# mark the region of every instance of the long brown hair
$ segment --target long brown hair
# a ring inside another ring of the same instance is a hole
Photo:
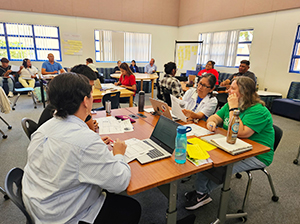
[[[239,89],[239,91],[242,96],[240,99],[239,104],[240,109],[243,111],[255,104],[259,103],[265,106],[265,103],[261,100],[259,96],[256,92],[255,86],[255,82],[251,78],[243,76],[239,76],[241,77],[234,78],[233,81],[236,80],[237,85]]]
[[[122,69],[126,71],[128,75],[129,73],[129,76],[132,75],[134,75],[129,67],[127,63],[124,62],[120,65],[120,69]],[[124,76],[124,75],[122,75],[123,77],[123,81],[125,77]]]

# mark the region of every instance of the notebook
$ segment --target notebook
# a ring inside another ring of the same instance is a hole
[[[237,138],[236,143],[234,144],[230,144],[226,142],[226,136],[219,134],[214,134],[216,135],[204,136],[206,137],[201,137],[201,139],[219,148],[232,155],[236,155],[250,150],[253,148],[251,144],[247,143],[242,140]]]
[[[168,104],[163,101],[154,99],[153,98],[149,98],[149,99],[154,110],[156,114],[165,116],[166,117],[173,120],[179,120],[174,116],[172,116],[171,111],[170,112]]]
[[[151,147],[151,149],[146,153],[137,157],[137,160],[142,164],[148,163],[154,161],[169,157],[171,156],[175,148],[175,140],[177,132],[177,127],[181,125],[177,123],[164,116],[160,116],[160,117],[149,139],[147,139],[141,140],[145,143]]]

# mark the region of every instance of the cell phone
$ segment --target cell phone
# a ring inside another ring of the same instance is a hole
[[[137,115],[143,118],[147,118],[148,117],[140,113],[137,113]]]
[[[138,119],[139,117],[133,114],[131,114],[128,116],[134,119]]]

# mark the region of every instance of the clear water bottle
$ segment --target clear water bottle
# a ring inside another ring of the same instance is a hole
[[[145,96],[145,92],[144,91],[140,91],[139,94],[138,108],[138,112],[143,112],[144,110]]]
[[[192,128],[188,126],[189,127],[183,126],[178,126],[177,129],[177,133],[175,145],[175,162],[179,164],[184,164],[186,161],[186,156],[187,140],[186,133],[192,130]]]

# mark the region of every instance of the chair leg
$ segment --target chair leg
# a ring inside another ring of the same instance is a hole
[[[293,162],[294,164],[298,164],[298,162],[300,155],[300,146],[299,144],[298,154],[296,158]]]
[[[253,177],[252,176],[251,172],[250,171],[246,171],[246,172],[248,175],[248,181],[246,190],[244,198],[242,208],[242,210],[243,212],[246,205],[249,195],[252,182]]]
[[[276,194],[275,190],[271,176],[266,169],[262,169],[263,172],[267,175],[270,185],[273,195],[272,198],[273,201],[276,202],[280,199],[279,198]]]
[[[8,129],[11,129],[13,127],[10,125],[0,116],[0,118],[8,127]]]
[[[19,92],[17,96],[17,97],[14,102],[12,108],[12,110],[15,110],[16,103],[19,98],[21,94]]]
[[[9,198],[6,193],[2,187],[0,187],[0,192],[4,195],[4,199],[6,200],[10,199]]]
[[[2,134],[2,138],[5,139],[7,138],[7,134],[6,136],[5,134],[0,128],[0,133]]]
[[[31,92],[30,90],[31,94],[34,104],[34,108],[36,109],[37,108],[36,105],[36,101],[32,90]]]

